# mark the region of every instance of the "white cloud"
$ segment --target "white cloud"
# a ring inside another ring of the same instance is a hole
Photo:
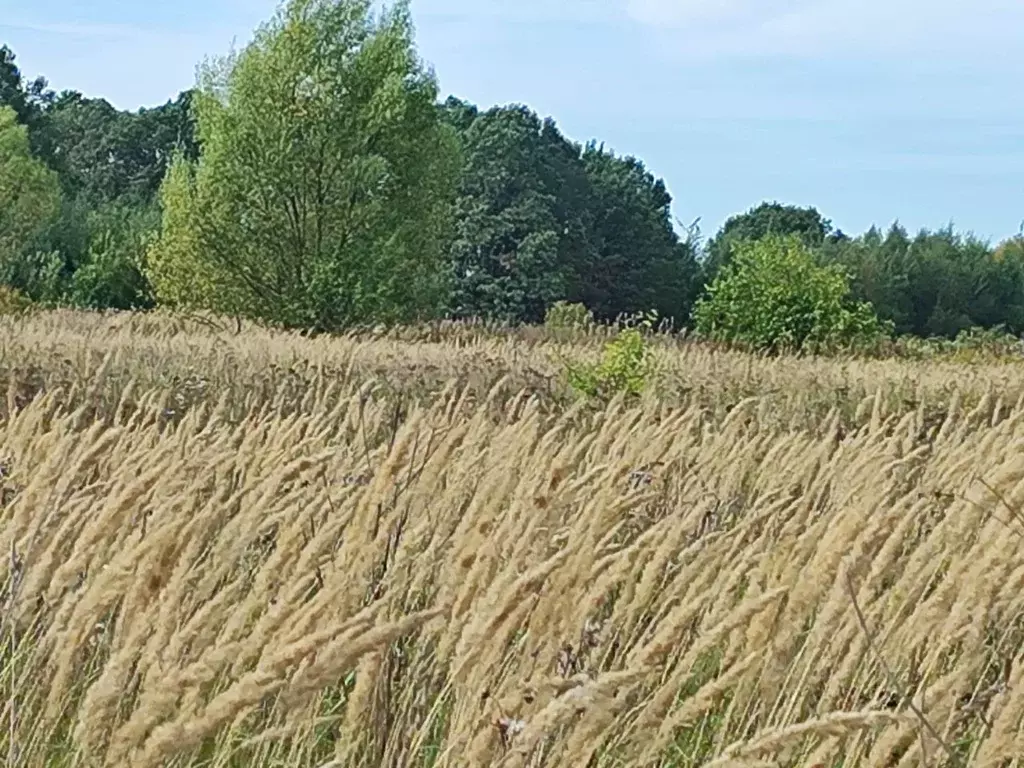
[[[606,22],[618,20],[623,13],[615,7],[618,0],[519,0],[512,2],[505,0],[417,0],[413,5],[414,14],[417,18],[435,21],[442,20],[478,23],[487,22],[539,23],[548,22]]]
[[[123,24],[71,23],[42,23],[29,20],[6,20],[0,23],[0,29],[43,34],[81,40],[139,40],[145,38],[157,38],[163,40],[173,36],[163,33],[155,33],[142,28]]]
[[[784,0],[692,0],[627,0],[627,11],[632,18],[646,24],[662,26],[683,26],[737,22],[751,23],[781,13],[788,7],[792,7],[795,3]]]
[[[1010,53],[1024,42],[1024,4],[1018,0],[976,0],[971,4],[958,0],[736,0],[625,0],[627,11],[634,21],[658,28],[665,40],[680,52],[698,56],[774,55],[808,57],[850,54],[860,56],[940,53],[981,60]]]

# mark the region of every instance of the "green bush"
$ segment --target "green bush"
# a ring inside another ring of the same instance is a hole
[[[647,386],[654,373],[654,360],[651,347],[645,335],[645,331],[649,332],[656,326],[657,318],[653,313],[639,315],[629,320],[613,339],[605,344],[601,360],[595,364],[568,367],[568,380],[572,389],[582,396],[608,399],[619,393],[635,396],[640,395]]]
[[[32,298],[40,298],[32,295],[37,260],[45,260],[45,255],[37,255],[39,237],[60,210],[61,196],[58,175],[32,155],[28,132],[25,126],[18,123],[17,116],[13,110],[3,105],[0,97],[0,282],[18,289]]]
[[[820,266],[812,253],[797,237],[769,236],[757,241],[745,241],[736,244],[732,261],[725,266],[694,310],[695,327],[698,333],[710,339],[738,344],[760,350],[796,349],[822,351],[839,347],[873,346],[891,334],[891,324],[880,321],[869,303],[851,302],[848,278],[837,265]]]
[[[92,212],[88,218],[90,242],[84,259],[72,277],[69,297],[74,305],[92,309],[109,308],[123,310],[151,308],[154,303],[151,289],[145,274],[145,255],[159,226],[159,212],[154,208],[133,209],[114,205]]]

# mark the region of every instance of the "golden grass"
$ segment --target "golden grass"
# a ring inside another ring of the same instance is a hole
[[[177,319],[54,314],[0,322],[0,352],[8,397],[0,432],[0,600],[0,761],[23,766],[801,766],[1024,765],[1024,516],[1024,412],[1022,367],[753,359],[690,345],[662,345],[659,383],[645,402],[569,407],[557,384],[558,356],[593,355],[597,343],[496,335],[471,329],[435,328],[433,338],[306,339],[247,328],[240,335]]]

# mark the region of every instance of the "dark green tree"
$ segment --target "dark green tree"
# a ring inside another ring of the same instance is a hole
[[[894,323],[897,333],[952,338],[962,331],[975,327],[990,328],[1002,325],[1015,334],[1024,331],[1024,274],[1012,248],[996,251],[979,239],[958,234],[950,227],[935,231],[922,230],[912,239],[904,229],[895,223],[884,236],[875,228],[852,240],[825,245],[820,256],[824,262],[841,264],[852,276],[852,293],[860,300],[870,301],[882,317]]]
[[[661,180],[656,178],[635,158],[617,156],[592,142],[584,148],[562,136],[554,122],[519,104],[482,111],[451,98],[445,106],[449,122],[458,129],[463,145],[465,162],[457,210],[457,234],[452,250],[455,284],[453,312],[456,316],[483,316],[518,322],[538,322],[557,300],[584,303],[600,320],[652,309],[684,321],[695,295],[697,269],[695,247],[681,241],[671,225],[671,198]]]
[[[590,187],[589,212],[590,231],[587,238],[584,262],[577,267],[577,283],[570,298],[583,303],[601,318],[610,319],[620,314],[654,310],[664,317],[673,317],[680,323],[687,321],[699,285],[696,248],[688,241],[681,241],[672,225],[671,207],[672,199],[663,182],[648,171],[640,160],[632,157],[620,157],[591,142],[582,155]]]
[[[895,223],[885,234],[875,227],[858,237],[828,242],[820,249],[822,263],[840,264],[851,277],[851,292],[858,300],[870,302],[881,317],[893,322],[897,333],[908,333],[913,326],[914,305],[910,289],[906,258],[910,243],[906,230]]]
[[[708,242],[704,262],[704,280],[709,283],[730,260],[736,243],[744,241],[756,241],[769,235],[796,236],[803,244],[813,248],[821,245],[827,238],[842,239],[846,237],[840,232],[834,232],[830,221],[824,218],[818,210],[812,207],[803,208],[774,201],[762,203],[743,213],[730,217],[715,236]]]
[[[4,44],[0,49],[0,107],[8,107],[14,111],[17,121],[28,129],[30,144],[34,155],[52,165],[54,159],[53,142],[47,128],[47,110],[52,104],[55,97],[45,78],[39,77],[30,81],[24,78],[17,64],[14,52]]]
[[[175,101],[153,109],[145,109],[135,113],[119,111],[102,99],[89,99],[76,92],[64,92],[48,111],[50,133],[59,148],[60,168],[65,191],[73,197],[83,197],[91,208],[115,202],[143,205],[153,201],[174,151],[181,150],[188,159],[195,160],[198,155],[190,113],[191,92],[185,92]]]
[[[450,98],[447,104],[448,121],[460,129],[464,161],[459,197],[456,206],[456,232],[451,251],[454,274],[452,313],[458,317],[486,317],[515,322],[539,322],[550,305],[567,296],[586,248],[588,181],[576,148],[563,137],[552,120],[542,120],[525,106],[499,107],[480,113],[470,106]]]

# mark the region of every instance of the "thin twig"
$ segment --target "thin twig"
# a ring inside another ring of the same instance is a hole
[[[857,601],[856,592],[851,578],[848,574],[846,580],[853,607],[869,648],[879,661],[888,678],[890,686],[895,689],[907,706],[920,721],[922,725],[944,750],[949,758],[955,765],[959,765],[959,761],[952,749],[928,720],[923,711],[915,705],[912,699],[876,645],[864,615]]]
[[[1021,525],[1024,530],[1024,514],[1019,510],[1013,507],[1008,501],[1003,494],[996,489],[983,478],[978,478],[979,482],[995,496],[1009,512],[1014,519]]]

